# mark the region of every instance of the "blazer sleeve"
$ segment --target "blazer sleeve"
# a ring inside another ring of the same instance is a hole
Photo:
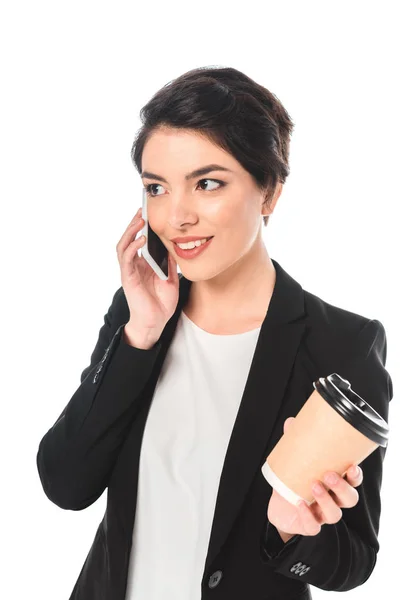
[[[341,520],[334,524],[323,524],[319,534],[315,536],[294,535],[287,543],[283,542],[276,528],[267,520],[267,526],[261,537],[261,560],[278,573],[290,578],[297,579],[327,591],[348,591],[361,585],[369,578],[375,566],[379,549],[378,535],[381,509],[380,491],[382,482],[383,463],[387,448],[379,446],[360,465],[363,471],[363,483],[356,488],[359,494],[359,500],[355,507],[347,509],[343,507]],[[344,361],[338,374],[350,381],[352,389],[364,399],[389,423],[389,403],[393,396],[393,387],[391,377],[385,368],[387,345],[385,330],[381,322],[377,320],[369,320],[360,331],[348,359]]]
[[[116,306],[124,292],[122,286],[116,292],[99,331],[97,342],[91,356],[90,363],[81,373],[80,384],[57,420],[40,441],[36,458],[37,467],[44,492],[51,501],[63,509],[81,510],[93,504],[101,495],[108,484],[109,478],[120,449],[138,409],[136,400],[148,381],[161,347],[160,340],[148,350],[135,348],[124,341],[123,332],[125,324],[115,323]]]

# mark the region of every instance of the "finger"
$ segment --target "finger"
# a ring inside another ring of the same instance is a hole
[[[127,227],[127,229],[131,226],[133,222],[134,222],[138,219],[141,219],[142,217],[142,208],[140,207],[137,211],[136,213],[131,220]]]
[[[326,523],[331,524],[338,522],[342,517],[342,512],[341,508],[333,496],[331,496],[329,492],[321,482],[315,481],[312,487],[312,492],[314,496],[316,501],[320,507]]]
[[[134,225],[141,221],[144,222],[142,218],[142,208],[140,207],[129,223],[125,231],[125,233],[129,231],[133,225]]]
[[[326,523],[326,519],[322,509],[318,502],[314,500],[310,505],[309,508],[313,514],[318,523],[322,525]]]
[[[362,468],[356,465],[352,465],[346,472],[345,476],[350,485],[354,487],[358,487],[362,483],[363,479],[363,473]]]
[[[304,501],[302,501],[298,507],[300,516],[305,533],[305,535],[313,536],[318,534],[321,530],[322,525],[317,520],[314,516],[311,510]]]
[[[125,251],[135,238],[139,230],[140,230],[144,223],[143,219],[139,218],[140,217],[135,217],[133,221],[129,224],[126,230],[122,236],[116,247],[117,252],[120,262]]]
[[[294,417],[289,417],[285,420],[284,425],[284,433],[286,432],[288,428],[292,425],[295,419]]]
[[[139,248],[143,247],[145,240],[145,236],[141,236],[137,239],[136,239],[130,243],[125,251],[124,251],[120,260],[121,273],[126,277],[130,276],[130,275],[136,271],[136,265],[133,259],[134,259],[138,252]]]
[[[336,472],[337,480],[335,483],[330,480],[330,476],[334,473],[327,473],[324,477],[324,483],[334,492],[335,496],[338,500],[337,504],[344,508],[352,508],[357,504],[359,499],[359,495],[356,489],[342,477],[340,477]]]

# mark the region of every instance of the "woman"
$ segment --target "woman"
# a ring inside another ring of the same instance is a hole
[[[81,373],[81,383],[62,413],[40,442],[37,463],[43,488],[50,500],[65,510],[83,510],[95,502],[108,487],[107,508],[70,599],[99,600],[311,599],[310,585],[332,591],[346,591],[363,584],[373,571],[379,546],[380,490],[385,449],[380,447],[364,460],[358,475],[351,469],[335,484],[326,482],[312,507],[291,507],[293,518],[284,530],[280,518],[288,503],[272,490],[260,471],[265,459],[314,389],[313,381],[336,371],[388,421],[388,406],[393,394],[391,377],[385,368],[387,344],[383,323],[334,306],[306,291],[268,253],[262,239],[261,217],[266,227],[289,173],[289,140],[294,124],[278,99],[268,90],[234,68],[193,69],[162,88],[141,111],[143,125],[132,148],[132,158],[148,193],[148,222],[169,251],[169,280],[160,280],[138,252],[145,240],[136,236],[144,224],[139,210],[117,244],[122,286],[114,293],[89,364]],[[176,244],[188,237],[213,240],[193,259]]]

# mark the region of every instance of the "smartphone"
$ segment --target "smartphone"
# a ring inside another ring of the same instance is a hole
[[[148,198],[146,188],[143,188],[142,195],[142,217],[145,223],[141,233],[146,236],[145,243],[141,249],[141,254],[148,263],[153,269],[160,279],[167,280],[169,275],[168,264],[168,250],[151,228],[148,222],[147,211],[147,200]]]

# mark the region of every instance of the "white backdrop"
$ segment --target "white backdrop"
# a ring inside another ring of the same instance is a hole
[[[139,125],[139,110],[161,86],[186,71],[199,66],[230,66],[245,72],[278,96],[295,122],[290,154],[291,172],[264,236],[269,253],[307,290],[333,304],[384,323],[388,341],[387,368],[392,377],[395,394],[390,406],[391,440],[384,465],[378,561],[368,583],[347,593],[346,598],[372,600],[385,591],[395,598],[398,576],[399,513],[396,457],[400,456],[399,404],[396,397],[399,368],[398,272],[399,242],[399,188],[397,182],[399,158],[398,27],[395,2],[249,2],[235,7],[232,3],[137,3],[124,1],[74,0],[67,2],[15,0],[0,8],[1,80],[1,146],[2,374],[1,497],[2,523],[1,596],[8,599],[68,599],[106,507],[106,493],[84,512],[64,511],[50,502],[43,492],[36,467],[37,446],[78,387],[80,374],[87,365],[113,294],[121,284],[116,244],[141,202],[141,181],[130,160],[130,148]],[[326,592],[312,587],[315,600],[328,596]]]

